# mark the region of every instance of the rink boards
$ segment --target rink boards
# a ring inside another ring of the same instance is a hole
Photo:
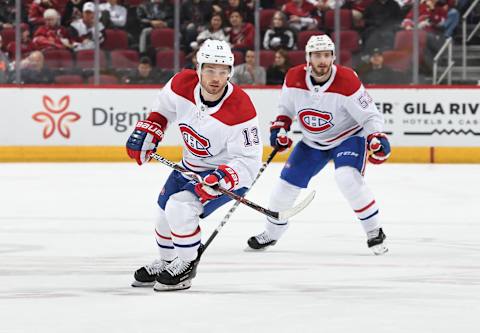
[[[35,161],[127,161],[124,145],[135,123],[146,116],[160,88],[151,86],[135,87],[102,86],[101,88],[80,86],[46,87],[4,87],[0,88],[1,107],[0,114],[0,161],[12,162]],[[370,87],[368,90],[379,110],[385,116],[385,127],[393,147],[391,162],[480,163],[480,89],[475,87],[434,88],[426,86],[409,87],[399,86],[395,87]],[[268,144],[269,122],[275,117],[280,88],[246,88],[259,114],[260,130],[265,147],[265,155],[269,152]],[[159,153],[171,159],[178,160],[181,155],[182,139],[178,130],[172,125],[159,149]],[[285,160],[288,155],[284,153],[278,160]],[[294,140],[300,140],[300,134],[294,134]]]

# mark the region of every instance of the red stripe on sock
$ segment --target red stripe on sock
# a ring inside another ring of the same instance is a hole
[[[181,238],[186,238],[194,236],[200,232],[200,227],[197,227],[196,232],[195,230],[192,234],[182,235],[176,234],[172,232],[171,233],[174,237]]]
[[[354,210],[355,213],[360,213],[366,210],[371,207],[371,206],[375,204],[375,200],[374,200],[366,206],[358,210]]]
[[[155,228],[155,232],[157,236],[163,239],[170,240],[171,240],[171,237],[168,237],[161,235]]]

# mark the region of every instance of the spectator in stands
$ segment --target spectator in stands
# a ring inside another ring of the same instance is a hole
[[[145,53],[147,50],[147,45],[152,29],[157,28],[173,28],[173,7],[169,0],[145,0],[137,9],[137,16],[141,24],[142,30],[139,43],[139,49],[141,53]]]
[[[275,9],[276,7],[276,1],[274,0],[260,0],[260,7],[264,9]]]
[[[82,17],[82,13],[83,5],[88,1],[86,0],[70,0],[66,3],[62,17],[62,21],[61,21],[63,26],[70,26],[71,23],[76,20],[80,19]]]
[[[306,30],[314,30],[318,28],[319,19],[317,13],[317,8],[310,3],[304,0],[293,0],[288,2],[282,7],[282,11],[287,15],[290,28],[297,31]]]
[[[95,26],[95,6],[93,2],[88,2],[84,4],[82,14],[82,18],[75,21],[71,23],[70,36],[72,37],[74,49],[76,51],[90,49],[95,49],[95,36],[96,31]],[[100,21],[98,24],[99,44],[103,43],[104,39],[104,26]]]
[[[275,51],[274,63],[270,66],[268,68],[266,73],[267,81],[266,83],[269,85],[282,85],[285,77],[286,73],[291,66],[288,55],[288,52],[282,49]]]
[[[419,5],[419,20],[418,27],[427,32],[426,46],[424,52],[424,59],[422,70],[426,75],[432,73],[433,59],[448,37],[452,36],[453,32],[459,21],[459,12],[454,8],[449,9],[448,4],[445,0],[427,0]],[[408,30],[413,28],[413,8],[402,22],[402,27]]]
[[[222,15],[218,14],[213,14],[210,20],[210,24],[208,28],[200,33],[197,37],[195,42],[192,42],[190,45],[192,49],[198,49],[203,42],[208,39],[214,39],[218,40],[229,41],[229,36],[225,32],[223,28],[223,19]]]
[[[370,58],[369,65],[361,76],[363,82],[367,84],[385,84],[392,83],[394,79],[397,84],[398,82],[398,76],[388,67],[384,67],[384,60],[382,51],[377,48],[372,51]]]
[[[133,75],[126,77],[124,80],[125,83],[134,84],[159,84],[159,78],[156,72],[153,70],[150,58],[148,57],[142,57],[136,71]]]
[[[0,85],[1,83],[5,83],[8,81],[9,69],[10,62],[7,54],[2,51],[2,37],[0,34]]]
[[[365,28],[362,35],[364,42],[364,50],[369,54],[374,48],[385,49],[392,49],[395,38],[395,34],[398,29],[401,18],[401,13],[400,8],[396,0],[376,0],[367,7],[364,14]]]
[[[255,30],[253,24],[243,21],[243,17],[241,13],[237,11],[233,11],[230,15],[229,19],[231,27],[229,29],[229,37],[231,45],[233,50],[243,51],[247,49],[253,49],[254,45],[254,38]]]
[[[127,18],[127,9],[123,6],[118,4],[118,0],[107,0],[107,2],[99,4],[99,9],[101,13],[101,20],[105,27],[110,28],[124,28],[126,24]]]
[[[35,0],[31,3],[28,15],[28,20],[31,25],[36,26],[44,25],[44,20],[43,15],[45,11],[46,10],[50,8],[57,9],[56,6],[56,2],[53,0]]]
[[[246,1],[242,0],[229,0],[225,2],[227,3],[217,2],[219,5],[215,13],[221,14],[225,17],[230,17],[230,14],[235,11],[240,12],[243,18],[244,22],[248,22],[253,23],[254,18],[253,15],[253,5],[252,7],[253,2],[246,3]]]
[[[22,25],[21,32],[21,56],[24,57],[28,55],[35,49],[32,41],[30,37],[30,32],[28,26],[29,25]],[[16,48],[16,43],[14,42],[10,42],[7,46],[7,51],[10,59],[14,59],[15,58]]]
[[[13,28],[13,24],[15,21],[15,0],[0,0],[0,30],[8,28]]]
[[[180,22],[182,23],[181,29],[183,36],[183,43],[186,47],[186,51],[190,51],[190,47],[191,43],[197,39],[198,34],[205,30],[208,22],[211,18],[210,15],[213,11],[212,4],[212,0],[185,0],[182,5],[181,10],[181,18]]]
[[[366,8],[372,4],[374,0],[346,0],[343,5],[342,8],[351,10],[352,18],[354,27],[359,28],[363,27],[364,23],[363,19]]]
[[[232,80],[233,83],[240,85],[248,84],[253,85],[262,85],[266,84],[266,74],[265,69],[261,66],[257,66],[255,62],[255,52],[251,49],[246,51],[245,58],[245,63],[234,67],[234,74]]]
[[[443,0],[427,0],[419,5],[419,28],[433,34],[442,34],[446,38],[451,37],[459,21],[460,15],[457,9],[453,8],[449,8],[447,1]],[[413,28],[413,8],[405,18],[402,23],[402,27],[408,30]]]
[[[53,83],[54,78],[52,72],[44,67],[44,57],[41,51],[33,51],[26,59],[22,60],[20,66],[22,70],[21,75],[21,83],[28,84],[48,84]]]
[[[282,11],[278,11],[273,15],[271,24],[269,29],[265,33],[263,41],[263,45],[264,49],[271,50],[285,49],[290,50],[295,47],[295,36],[294,32],[287,27],[286,15],[281,12]]]
[[[33,41],[34,46],[36,50],[42,50],[50,48],[61,49],[69,48],[70,49],[74,47],[69,37],[69,33],[67,29],[60,25],[60,16],[56,10],[51,8],[44,11],[44,20],[45,24],[39,27],[34,34]]]

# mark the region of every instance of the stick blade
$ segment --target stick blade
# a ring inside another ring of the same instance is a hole
[[[313,191],[308,194],[308,196],[303,199],[300,203],[290,209],[283,211],[279,212],[279,215],[278,220],[287,220],[300,212],[309,205],[314,198],[317,191]]]

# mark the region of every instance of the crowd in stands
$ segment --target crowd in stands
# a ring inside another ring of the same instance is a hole
[[[340,34],[341,50],[337,56],[341,63],[355,68],[366,83],[409,83],[412,40],[413,0],[182,0],[180,11],[180,67],[195,68],[195,52],[207,38],[224,40],[230,43],[235,56],[236,69],[232,81],[239,84],[282,84],[285,73],[292,66],[305,62],[304,47],[310,35],[327,33],[335,40],[334,5],[340,2],[341,28]],[[92,83],[96,28],[100,47],[101,83],[151,84],[164,83],[173,75],[174,53],[174,0],[101,0],[97,27],[94,2],[84,0],[22,0],[21,33],[20,45],[22,60],[18,66],[15,62],[15,0],[0,0],[0,83],[15,82],[14,69],[20,67],[22,83]],[[431,69],[433,57],[447,38],[454,35],[461,14],[469,4],[470,0],[421,0],[419,18],[422,69],[427,75]],[[260,20],[261,40],[260,63],[256,64],[254,46],[255,34],[254,19],[255,1],[260,1]]]

